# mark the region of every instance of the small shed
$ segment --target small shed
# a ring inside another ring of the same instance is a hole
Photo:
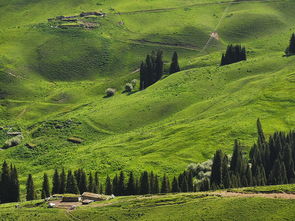
[[[108,196],[100,194],[93,193],[89,192],[84,192],[82,195],[82,199],[83,201],[87,200],[100,201],[107,200],[108,198]]]

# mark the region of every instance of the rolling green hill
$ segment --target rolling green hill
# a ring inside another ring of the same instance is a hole
[[[269,1],[243,1],[191,0],[182,1],[178,0],[140,0],[135,2],[124,0],[96,1],[70,0],[49,1],[43,0],[0,0],[0,127],[0,143],[4,143],[9,138],[8,131],[22,131],[24,139],[20,145],[1,151],[0,160],[7,160],[17,165],[23,183],[27,173],[35,174],[38,184],[44,171],[51,173],[55,167],[77,168],[82,167],[88,170],[99,170],[102,176],[121,170],[154,170],[160,173],[174,174],[184,170],[189,163],[203,161],[211,157],[216,149],[221,148],[227,152],[231,151],[234,139],[239,138],[247,149],[256,139],[255,120],[260,117],[267,135],[277,130],[286,131],[295,128],[295,57],[283,57],[291,34],[295,32],[293,11],[295,4],[293,0]],[[182,71],[164,78],[144,91],[136,91],[129,95],[123,92],[125,83],[133,79],[139,79],[138,67],[148,53],[158,49],[164,50],[166,72],[173,52],[178,51]],[[247,47],[248,61],[219,68],[221,54],[229,43],[241,43]],[[46,21],[57,16],[74,16],[86,11],[101,11],[107,13],[105,17],[93,17],[79,19],[86,27],[75,27],[76,23],[66,23],[62,29],[59,23]],[[118,92],[114,97],[104,99],[104,90],[110,87],[116,88]],[[83,144],[74,144],[66,140],[70,137],[78,137],[83,140]],[[213,30],[218,33],[220,39],[209,39]],[[27,143],[37,145],[33,149],[26,147]],[[86,28],[93,25],[97,28]]]

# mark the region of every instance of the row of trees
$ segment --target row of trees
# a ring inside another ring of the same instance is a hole
[[[140,89],[142,90],[150,86],[155,83],[161,79],[164,72],[163,52],[159,50],[158,52],[153,51],[152,53],[147,55],[145,61],[142,62],[140,68]],[[176,52],[174,52],[171,63],[169,71],[170,74],[172,74],[180,71],[180,69],[178,61],[178,56]]]
[[[173,178],[172,182],[170,182],[169,178],[165,173],[160,180],[158,175],[153,172],[144,171],[137,179],[132,172],[129,173],[129,177],[125,183],[125,176],[123,172],[120,172],[120,175],[115,175],[113,179],[107,176],[106,181],[106,189],[105,193],[109,195],[111,194],[118,195],[122,195],[153,194],[175,192],[186,192],[193,191],[193,178],[192,173],[186,171],[178,176]]]
[[[240,187],[262,185],[273,185],[280,184],[295,183],[295,169],[294,165],[295,159],[295,131],[286,134],[282,132],[276,132],[271,136],[267,142],[259,119],[257,120],[258,138],[257,143],[252,146],[248,159],[243,152],[243,148],[239,142],[235,141],[233,153],[231,159],[225,154],[221,150],[217,150],[214,156],[210,180],[207,179],[203,181],[203,187],[210,189]]]
[[[240,45],[228,45],[227,48],[225,55],[223,52],[221,60],[221,66],[227,65],[238,62],[245,60],[247,60],[246,49]]]

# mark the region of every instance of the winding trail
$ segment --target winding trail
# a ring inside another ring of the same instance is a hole
[[[216,195],[219,195],[223,197],[261,197],[266,198],[283,199],[290,199],[295,200],[295,194],[281,193],[247,193],[229,192],[221,192]]]
[[[223,20],[227,14],[231,5],[231,2],[225,9],[222,16],[219,21],[217,25],[216,25],[214,30],[213,31],[213,32],[217,32],[217,31]],[[201,53],[205,51],[209,45],[210,43],[214,38],[211,34],[208,40],[200,52]]]

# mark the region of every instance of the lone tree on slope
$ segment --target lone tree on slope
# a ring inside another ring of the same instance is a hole
[[[293,33],[291,37],[289,45],[285,52],[286,54],[286,56],[290,56],[295,55],[295,34]]]
[[[169,73],[172,74],[180,71],[180,69],[178,61],[178,57],[177,52],[174,52],[172,59],[171,65],[170,66]]]

